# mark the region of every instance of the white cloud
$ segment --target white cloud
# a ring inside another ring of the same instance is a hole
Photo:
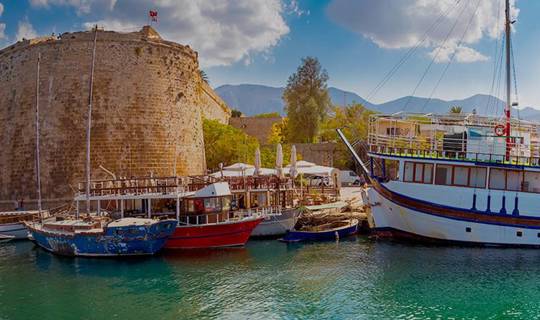
[[[375,1],[367,0],[333,0],[327,9],[327,13],[333,21],[352,31],[360,34],[369,39],[382,48],[396,49],[413,47],[422,40],[427,30],[427,38],[422,46],[429,48],[435,48],[441,46],[455,22],[457,21],[456,27],[451,33],[445,45],[441,50],[436,60],[440,62],[448,61],[455,50],[455,61],[462,62],[484,61],[488,58],[469,46],[485,38],[495,38],[499,36],[503,29],[504,2],[496,0],[481,0],[477,1],[461,0],[379,0]],[[511,0],[512,10],[512,16],[516,18],[520,11],[515,8],[515,0]],[[436,53],[435,49],[429,54],[433,57]],[[476,14],[472,16],[475,11],[477,3],[479,4]],[[434,25],[434,21],[441,17],[438,23]],[[465,35],[460,43],[463,33]]]
[[[49,8],[52,6],[69,6],[75,8],[78,15],[84,15],[89,14],[94,11],[105,9],[109,11],[113,9],[116,2],[116,0],[30,0],[31,6],[35,8]]]
[[[433,49],[428,55],[433,58],[436,63],[445,63],[450,62],[454,55],[453,61],[461,63],[469,63],[483,61],[487,61],[489,58],[474,49],[464,46],[458,46],[455,44],[451,44]]]
[[[16,39],[18,40],[27,39],[31,39],[37,37],[37,33],[30,22],[29,22],[28,18],[24,18],[24,20],[19,21],[16,35]]]
[[[287,13],[290,14],[295,15],[298,17],[300,17],[306,15],[310,15],[310,11],[308,10],[303,10],[300,6],[298,2],[298,0],[290,0],[290,2],[289,3],[285,5]]]
[[[55,5],[68,5],[74,7],[79,12],[88,13],[86,21],[83,25],[88,29],[96,23],[107,30],[126,31],[133,31],[138,30],[144,25],[148,23],[148,10],[153,9],[158,11],[158,23],[154,25],[163,38],[169,40],[188,45],[198,51],[201,64],[206,67],[210,66],[225,65],[240,61],[247,63],[252,60],[253,54],[260,53],[268,53],[270,49],[278,44],[281,38],[289,32],[289,28],[284,18],[287,14],[299,16],[305,14],[294,0],[285,4],[278,0],[141,0],[135,1],[127,0],[31,0],[35,7],[45,7]]]

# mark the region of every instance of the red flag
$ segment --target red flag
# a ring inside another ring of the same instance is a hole
[[[151,20],[151,21],[156,22],[157,22],[158,12],[153,10],[150,10],[149,12],[149,16]]]

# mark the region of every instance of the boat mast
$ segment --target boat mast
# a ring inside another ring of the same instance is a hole
[[[36,118],[36,173],[37,177],[36,178],[38,202],[38,215],[41,216],[42,206],[41,184],[40,175],[40,139],[39,106],[39,99],[40,77],[40,67],[41,53],[38,53],[37,65],[36,84],[36,108],[35,112]]]
[[[91,150],[90,146],[91,128],[92,112],[93,90],[94,69],[95,65],[96,46],[97,38],[98,27],[99,26],[95,25],[94,30],[94,36],[92,58],[90,80],[89,96],[88,107],[87,132],[87,139],[86,162],[86,204],[87,214],[90,214],[90,188],[91,184],[90,180],[91,174],[91,169],[90,154]]]
[[[510,0],[505,0],[505,30],[506,40],[505,44],[506,54],[506,104],[505,111],[506,123],[505,127],[506,139],[506,161],[510,161],[511,145],[511,65],[511,31],[510,8]]]

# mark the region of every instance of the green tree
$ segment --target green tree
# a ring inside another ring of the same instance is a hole
[[[285,144],[289,143],[288,142],[288,118],[283,118],[281,122],[274,123],[272,126],[270,134],[268,138],[268,144],[275,145],[278,143]]]
[[[333,107],[329,115],[321,125],[320,141],[326,142],[337,142],[337,147],[334,162],[334,166],[342,169],[351,168],[354,166],[351,155],[337,135],[336,129],[340,127],[349,141],[354,141],[360,139],[366,139],[368,134],[368,128],[369,118],[374,112],[357,103],[354,103],[346,107]]]
[[[231,117],[236,118],[240,117],[242,116],[242,112],[236,109],[232,109],[231,112]]]
[[[246,134],[241,130],[228,125],[223,124],[216,120],[203,119],[203,128],[206,160],[208,168],[214,171],[219,168],[219,162],[228,165],[238,162],[246,162],[252,164],[254,161],[255,150],[259,145],[257,139]]]
[[[286,110],[289,121],[288,126],[289,142],[310,143],[315,142],[319,131],[321,122],[325,119],[327,112],[331,105],[327,87],[328,76],[326,71],[322,68],[318,60],[312,57],[307,57],[302,59],[302,63],[298,68],[296,72],[289,77],[283,96],[286,106]]]
[[[452,106],[449,111],[449,113],[454,114],[461,114],[463,110],[462,107],[458,106]]]
[[[254,117],[259,118],[274,118],[281,117],[281,116],[279,112],[271,112],[269,113],[263,113],[255,115]]]
[[[205,83],[209,84],[209,79],[207,75],[204,70],[199,70],[199,74],[201,78]]]
[[[261,154],[261,163],[262,167],[269,168],[275,168],[277,143],[272,145],[265,145],[260,148]],[[288,165],[290,161],[291,150],[292,146],[291,144],[282,144],[284,166]],[[302,155],[297,152],[297,161],[302,160]]]

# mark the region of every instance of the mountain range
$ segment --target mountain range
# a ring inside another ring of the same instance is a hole
[[[385,113],[393,113],[401,111],[431,113],[447,113],[452,106],[460,106],[464,112],[472,112],[475,108],[477,113],[483,115],[498,116],[502,115],[505,103],[501,100],[489,95],[479,94],[463,99],[452,100],[430,99],[422,97],[408,96],[379,104],[371,103],[353,92],[343,90],[329,86],[328,91],[333,104],[342,106],[354,102],[360,103],[370,110]],[[215,88],[216,93],[232,108],[240,111],[248,116],[264,113],[277,112],[284,115],[283,87],[274,87],[252,84],[241,84],[239,85],[225,85]],[[526,107],[518,110],[514,109],[512,113],[522,119],[540,121],[540,110],[530,107]]]

